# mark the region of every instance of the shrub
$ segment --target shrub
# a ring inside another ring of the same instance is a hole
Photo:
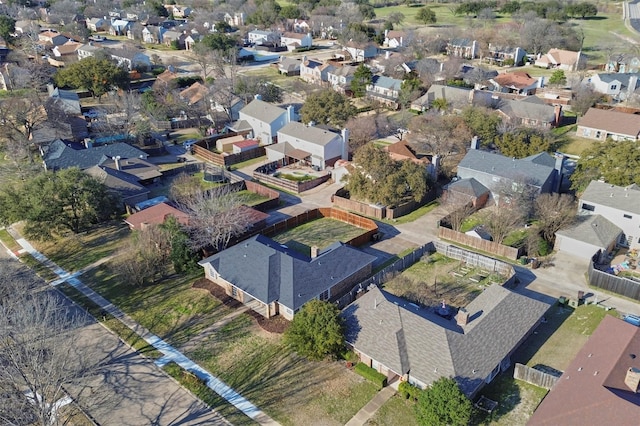
[[[410,399],[414,401],[418,400],[419,396],[423,391],[423,390],[413,385],[408,382],[401,382],[398,387],[398,390],[401,396],[406,399]]]
[[[540,238],[538,245],[538,254],[541,256],[545,256],[549,254],[551,250],[550,245],[544,238]]]
[[[382,388],[386,385],[387,381],[387,377],[374,369],[365,365],[365,364],[360,362],[355,366],[354,371],[366,379],[370,381]]]

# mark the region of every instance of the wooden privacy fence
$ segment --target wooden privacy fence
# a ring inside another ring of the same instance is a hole
[[[515,272],[513,268],[510,264],[473,252],[439,241],[433,242],[437,252],[454,259],[462,261],[471,266],[476,266],[491,272],[496,272],[511,279],[515,278]],[[508,283],[502,284],[507,286]]]
[[[547,389],[551,389],[559,379],[559,377],[525,365],[519,363],[515,363],[513,378]]]
[[[326,182],[331,179],[331,174],[329,173],[313,179],[301,182],[284,179],[268,174],[267,170],[271,169],[275,170],[276,166],[276,162],[274,162],[258,167],[253,173],[253,178],[264,183],[292,192],[299,193],[306,191]]]
[[[210,150],[205,146],[203,141],[198,141],[193,147],[194,153],[209,162],[216,165],[226,167],[246,161],[266,155],[265,147],[259,147],[246,151],[234,154],[226,154],[224,155]],[[212,144],[215,146],[215,139]]]
[[[453,230],[440,225],[438,235],[441,238],[461,244],[498,256],[514,260],[516,260],[520,257],[521,249],[503,245],[496,242],[485,240]]]
[[[348,192],[343,189],[339,189],[331,198],[333,205],[340,208],[378,219],[387,219],[391,220],[405,215],[409,213],[428,202],[435,200],[438,192],[434,189],[431,190],[418,202],[411,200],[396,206],[384,206],[365,203],[348,198]]]
[[[594,267],[593,261],[589,261],[588,274],[589,284],[594,287],[613,292],[630,298],[636,300],[640,300],[640,283],[631,279],[621,277],[599,270]]]

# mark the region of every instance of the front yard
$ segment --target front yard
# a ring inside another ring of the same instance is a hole
[[[376,394],[376,386],[346,368],[337,361],[311,362],[299,357],[283,344],[281,335],[268,333],[259,328],[251,317],[243,313],[187,355],[232,387],[283,425],[315,424],[320,425],[343,425],[363,406]]]

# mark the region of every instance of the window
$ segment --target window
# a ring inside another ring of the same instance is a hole
[[[236,287],[235,286],[231,286],[231,294],[233,297],[237,297],[238,295],[238,291]]]
[[[632,219],[632,216],[627,214],[624,214],[623,217],[627,219]]]
[[[585,203],[583,203],[581,208],[584,210],[589,211],[593,211],[595,210],[595,206]]]
[[[595,136],[596,138],[600,138],[601,136],[601,131],[597,131]]]
[[[612,85],[611,88],[611,90],[616,90],[617,89],[617,85]]]

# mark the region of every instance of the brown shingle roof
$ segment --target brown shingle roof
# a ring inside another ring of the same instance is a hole
[[[640,394],[632,392],[624,383],[627,370],[632,367],[640,369],[640,328],[610,316],[606,316],[532,416],[528,425],[637,425],[640,417]]]
[[[537,80],[525,72],[515,72],[511,73],[506,73],[500,74],[493,79],[497,83],[501,86],[505,87],[524,88],[528,87],[536,83]]]
[[[128,217],[125,221],[132,229],[140,230],[143,229],[143,224],[162,224],[170,216],[175,217],[179,223],[186,224],[188,220],[188,215],[185,213],[165,203],[160,203],[151,207],[147,208]]]
[[[631,136],[637,139],[640,134],[640,116],[633,114],[624,113],[616,111],[599,109],[595,108],[590,108],[584,116],[580,119],[578,124],[582,126],[624,135]]]
[[[397,161],[410,160],[417,163],[421,163],[428,164],[429,162],[428,157],[423,157],[419,158],[408,144],[406,141],[400,141],[393,144],[386,146],[385,149],[389,154],[391,158]]]

